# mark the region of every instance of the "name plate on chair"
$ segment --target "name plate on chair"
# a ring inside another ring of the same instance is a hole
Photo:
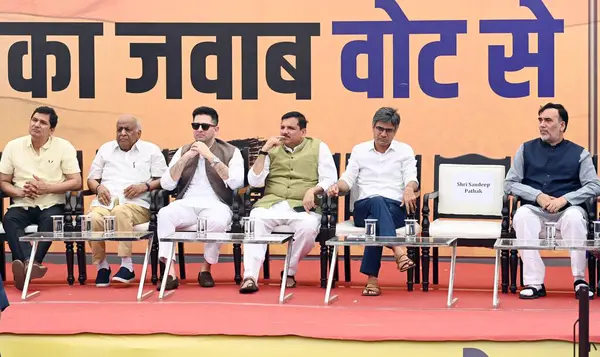
[[[455,214],[484,215],[500,215],[502,207],[503,185],[505,174],[505,168],[502,166],[484,165],[440,165],[439,186],[439,204],[438,209],[440,213]]]

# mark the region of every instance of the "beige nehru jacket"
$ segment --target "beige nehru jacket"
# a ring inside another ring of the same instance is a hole
[[[39,155],[33,147],[30,135],[11,140],[5,147],[0,162],[0,174],[13,175],[12,184],[18,188],[23,188],[26,182],[34,180],[33,176],[35,175],[42,180],[51,183],[60,183],[66,180],[66,175],[79,173],[80,171],[75,149],[71,143],[61,138],[51,136],[49,140],[40,149]],[[33,207],[38,206],[43,210],[57,204],[65,204],[65,194],[46,194],[35,199],[25,198],[14,198],[14,203],[9,207]]]

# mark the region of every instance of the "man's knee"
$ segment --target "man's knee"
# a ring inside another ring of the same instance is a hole
[[[126,218],[131,219],[131,211],[124,205],[117,205],[111,210],[111,214],[118,218]]]
[[[173,221],[176,216],[178,216],[176,214],[177,208],[174,206],[168,205],[160,209],[157,215],[157,223],[159,224],[162,222],[168,222]]]
[[[380,196],[375,196],[367,199],[369,204],[374,205],[383,206],[387,207],[387,203],[384,197]]]
[[[583,214],[578,208],[574,207],[571,207],[566,209],[562,216],[562,220],[566,223],[575,224],[581,224],[585,225],[586,221],[586,219]]]
[[[307,240],[315,240],[319,232],[320,223],[311,219],[312,220],[306,220],[304,221],[296,227],[296,234],[307,238]]]
[[[529,207],[524,206],[520,206],[515,213],[513,220],[514,223],[521,224],[531,220],[532,219],[539,219],[532,211]]]
[[[20,216],[22,216],[22,212],[20,212],[21,209],[17,207],[13,208],[9,208],[4,216],[3,220],[3,224],[5,228],[14,229],[19,228],[20,224]],[[23,228],[25,227],[20,227]]]

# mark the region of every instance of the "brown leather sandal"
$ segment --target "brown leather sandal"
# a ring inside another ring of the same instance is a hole
[[[407,254],[404,254],[400,256],[395,258],[396,259],[397,267],[400,272],[404,272],[414,267],[415,263],[409,258]]]
[[[367,283],[362,293],[363,296],[377,296],[381,295],[381,291],[379,287],[376,283]]]

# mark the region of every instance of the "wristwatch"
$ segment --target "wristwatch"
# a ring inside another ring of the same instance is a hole
[[[151,192],[151,188],[149,184],[149,183],[146,182],[145,184],[147,188],[148,193],[150,190]]]
[[[258,155],[263,155],[268,156],[268,152],[261,150],[258,152]]]
[[[217,156],[213,156],[211,167],[213,167],[217,164],[221,162],[221,161]]]

